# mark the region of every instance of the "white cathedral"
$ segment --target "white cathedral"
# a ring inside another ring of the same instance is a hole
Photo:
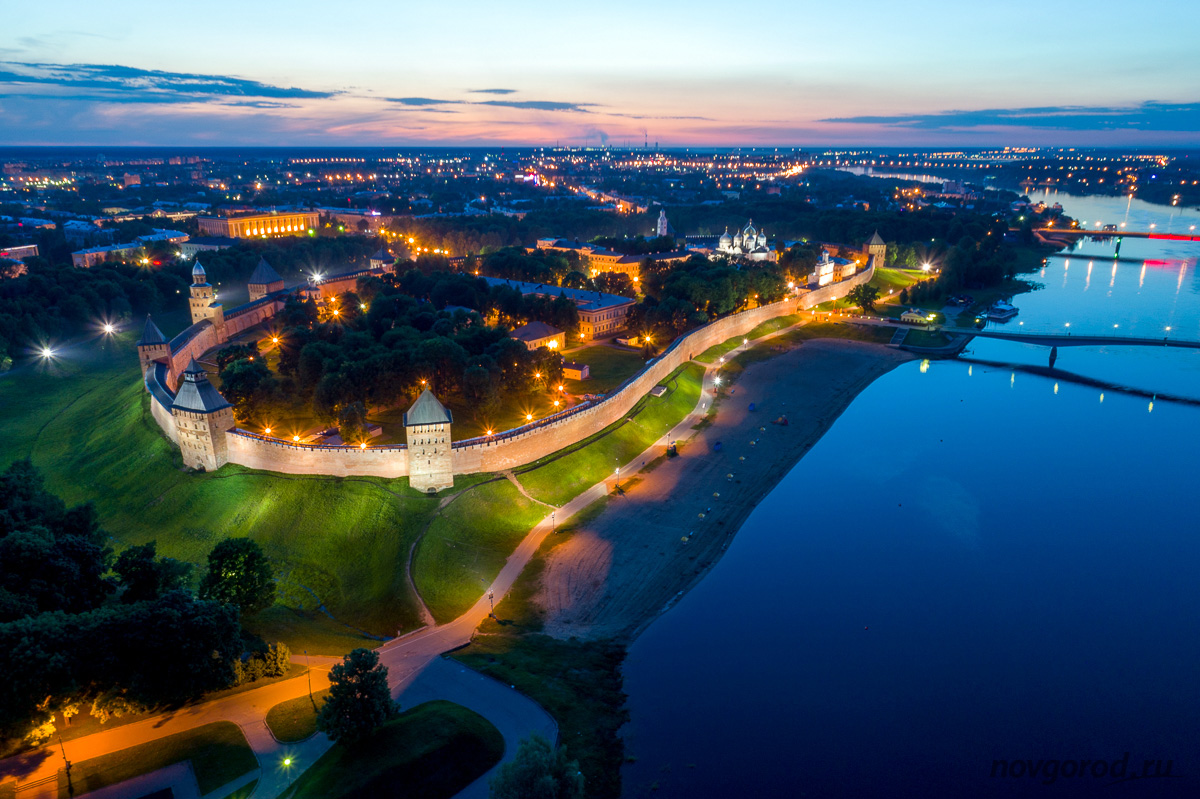
[[[771,252],[767,246],[767,237],[765,231],[757,231],[750,220],[743,230],[730,236],[728,229],[719,237],[717,251],[722,254],[734,258],[743,258],[753,261],[764,261],[771,258]]]

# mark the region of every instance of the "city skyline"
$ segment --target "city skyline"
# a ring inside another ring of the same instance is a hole
[[[1064,3],[1030,14],[997,10],[986,22],[962,5],[935,1],[914,12],[870,1],[854,9],[756,2],[733,9],[714,3],[607,4],[602,11],[536,2],[501,12],[479,3],[404,9],[370,2],[336,18],[315,3],[268,7],[220,3],[166,9],[141,2],[121,4],[119,11],[77,3],[13,8],[0,42],[0,145],[448,145],[659,144],[663,146],[917,145],[1184,146],[1200,131],[1200,100],[1189,64],[1189,34],[1200,22],[1200,11],[1184,3],[1164,3],[1155,15],[1130,16],[1116,3]]]

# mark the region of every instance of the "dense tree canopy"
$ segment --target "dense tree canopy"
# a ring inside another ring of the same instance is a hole
[[[207,571],[201,581],[200,594],[202,598],[230,604],[239,609],[243,615],[253,615],[274,604],[276,585],[273,570],[258,544],[250,538],[239,537],[226,539],[217,544],[209,554]]]
[[[317,727],[337,743],[352,744],[364,738],[380,725],[397,715],[399,708],[391,698],[387,679],[388,669],[380,663],[377,652],[361,648],[354,650],[330,670],[330,686],[328,696],[318,715]]]

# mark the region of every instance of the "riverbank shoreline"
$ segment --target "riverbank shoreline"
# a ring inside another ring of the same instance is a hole
[[[628,491],[611,497],[604,510],[578,527],[571,536],[546,553],[546,565],[533,601],[544,617],[544,633],[559,638],[633,640],[714,567],[750,513],[815,444],[865,387],[913,356],[882,345],[830,339],[809,340],[773,356],[750,364],[718,401],[718,407],[680,447],[680,454],[643,473]],[[786,415],[787,425],[774,423]]]

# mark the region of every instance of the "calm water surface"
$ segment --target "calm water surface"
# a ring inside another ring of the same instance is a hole
[[[1200,617],[1200,539],[1193,506],[1200,444],[1200,408],[1038,377],[1011,368],[959,362],[910,363],[873,384],[752,514],[716,569],[633,644],[625,671],[632,718],[624,734],[633,763],[624,770],[626,796],[1105,796],[1200,796]],[[1200,246],[1126,239],[1120,255],[1138,260],[1113,264],[1111,246],[1085,241],[1069,256],[1051,258],[1038,279],[1046,288],[1018,297],[1020,328],[1177,336],[1200,340]],[[1058,368],[1108,382],[1200,398],[1200,351],[1114,348],[1060,348]],[[1197,224],[1197,215],[1118,200],[1045,195],[1081,220],[1127,221],[1130,229]],[[992,776],[994,761],[1115,761],[1127,778],[1141,772],[1148,758],[1182,776],[1125,781],[1087,775]],[[1046,364],[1044,348],[978,340],[968,357],[1013,364]]]

